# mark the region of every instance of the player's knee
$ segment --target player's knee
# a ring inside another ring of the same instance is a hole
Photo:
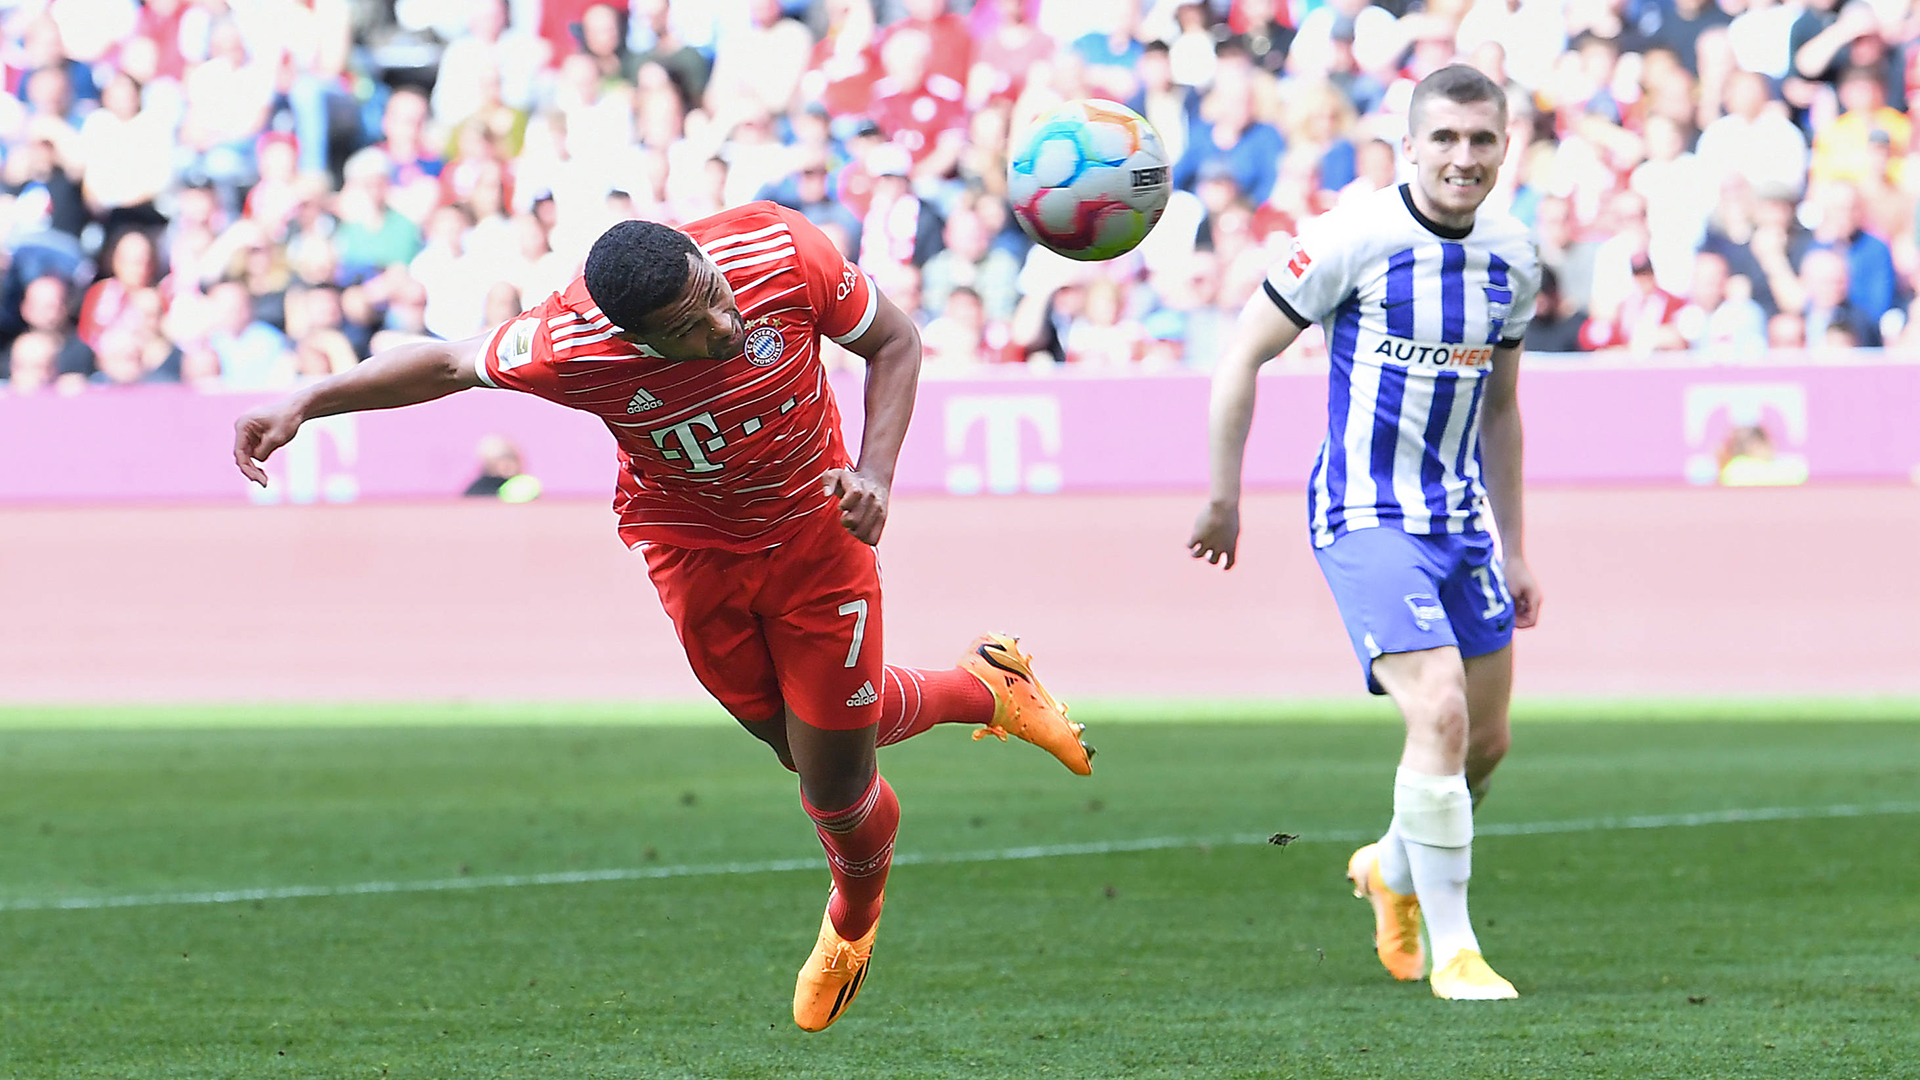
[[[1469,750],[1470,756],[1482,774],[1489,771],[1507,755],[1511,744],[1511,736],[1505,725],[1473,730]]]
[[[1440,683],[1423,688],[1423,692],[1407,709],[1409,724],[1418,732],[1451,754],[1465,750],[1468,742],[1469,728],[1465,695],[1462,689]]]
[[[873,784],[875,771],[870,767],[863,771],[856,769],[815,769],[800,774],[802,792],[808,804],[819,810],[830,811],[843,809],[859,801]]]

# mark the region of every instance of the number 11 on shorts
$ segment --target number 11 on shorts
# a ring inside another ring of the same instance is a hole
[[[855,615],[855,622],[850,649],[844,667],[849,668],[855,667],[863,644],[865,626],[868,614],[868,603],[866,599],[859,599],[840,605],[837,610],[840,615]]]
[[[1476,567],[1471,570],[1471,574],[1479,584],[1488,604],[1481,614],[1483,618],[1492,618],[1504,611],[1507,605],[1506,588],[1503,577],[1498,576],[1498,571],[1483,567]]]

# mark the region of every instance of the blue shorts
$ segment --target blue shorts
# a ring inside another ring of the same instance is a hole
[[[1315,554],[1331,588],[1371,693],[1386,692],[1372,677],[1372,661],[1381,654],[1417,651],[1449,645],[1458,646],[1463,659],[1496,652],[1510,643],[1513,629],[1513,607],[1491,536],[1485,533],[1414,535],[1389,525],[1349,531]]]

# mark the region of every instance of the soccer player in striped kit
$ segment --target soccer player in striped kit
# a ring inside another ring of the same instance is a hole
[[[878,927],[901,807],[877,768],[874,751],[944,723],[973,723],[1004,741],[1011,734],[1046,749],[1077,775],[1091,773],[1090,751],[1009,635],[976,637],[952,670],[912,669],[884,663],[877,543],[886,522],[891,479],[915,398],[921,351],[917,328],[812,223],[792,210],[758,201],[675,228],[652,222],[620,222],[596,240],[579,278],[526,313],[472,339],[402,345],[237,420],[235,461],[246,477],[266,485],[259,463],[292,439],[305,419],[367,409],[400,407],[483,385],[527,393],[600,417],[617,444],[619,536],[640,553],[699,680],[736,719],[799,776],[801,800],[827,853],[832,885],[815,948],[797,977],[792,1015],[799,1027],[818,1032],[842,1016],[863,985]],[[822,335],[842,344],[868,362],[861,454],[850,455],[818,348]]]
[[[1347,871],[1357,894],[1373,905],[1377,954],[1394,978],[1411,981],[1429,973],[1433,994],[1450,999],[1512,998],[1517,991],[1483,959],[1467,906],[1474,804],[1508,745],[1512,631],[1536,623],[1542,595],[1524,558],[1521,480],[1522,432],[1515,391],[1521,348],[1541,275],[1529,231],[1509,214],[1480,213],[1507,150],[1505,91],[1474,68],[1456,64],[1426,77],[1413,92],[1403,150],[1415,168],[1415,180],[1342,205],[1303,227],[1289,258],[1250,302],[1216,368],[1211,405],[1211,501],[1194,526],[1190,553],[1232,568],[1238,539],[1242,460],[1253,412],[1257,369],[1315,322],[1327,333],[1330,361],[1329,429],[1308,484],[1311,539],[1372,693],[1389,695],[1406,720],[1407,738],[1393,788],[1393,818],[1383,838],[1354,852]]]

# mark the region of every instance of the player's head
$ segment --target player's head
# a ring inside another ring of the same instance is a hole
[[[726,359],[739,355],[744,344],[745,328],[729,283],[686,234],[657,222],[622,221],[605,232],[593,245],[586,260],[583,277],[592,300],[617,329],[616,336],[673,360]]]
[[[1453,226],[1466,224],[1491,191],[1507,148],[1507,104],[1505,91],[1478,69],[1457,63],[1434,72],[1416,86],[1409,105],[1409,129],[1402,148],[1416,167],[1418,200],[1424,211]]]

